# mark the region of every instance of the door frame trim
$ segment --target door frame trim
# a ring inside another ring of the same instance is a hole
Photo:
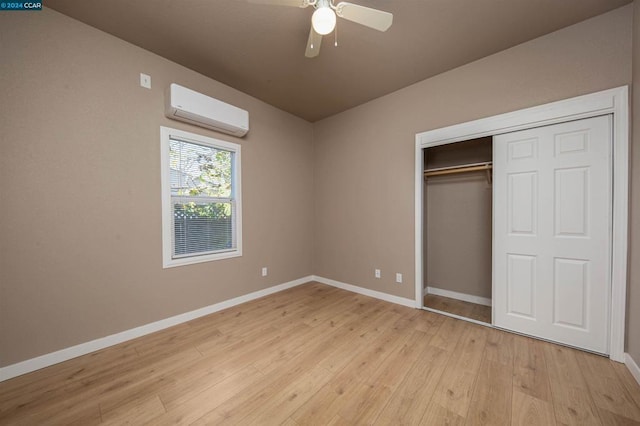
[[[627,85],[611,89],[511,112],[423,132],[416,134],[415,145],[415,297],[417,308],[423,308],[423,212],[424,208],[423,191],[423,149],[436,146],[489,136],[608,114],[613,114],[612,156],[613,160],[611,274],[611,298],[610,315],[609,358],[615,361],[624,362],[624,346],[626,311],[628,229],[629,183],[629,89]]]

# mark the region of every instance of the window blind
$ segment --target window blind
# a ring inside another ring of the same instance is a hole
[[[234,180],[234,152],[172,137],[169,142],[170,182],[171,191],[173,250],[172,257],[177,258],[211,254],[236,249],[235,228],[235,213],[236,209],[233,184]]]

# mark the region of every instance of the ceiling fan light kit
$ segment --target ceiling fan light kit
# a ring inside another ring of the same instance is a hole
[[[322,36],[330,33],[336,28],[336,16],[368,27],[383,32],[387,30],[391,25],[393,21],[393,16],[391,13],[347,2],[340,2],[334,6],[333,0],[246,0],[250,3],[305,8],[311,5],[316,9],[312,16],[312,23],[305,53],[305,56],[310,58],[316,57],[319,53]]]
[[[321,7],[316,9],[312,16],[312,24],[313,28],[318,34],[322,35],[326,35],[332,32],[336,25],[336,17],[335,13],[331,8],[327,6],[328,7]]]

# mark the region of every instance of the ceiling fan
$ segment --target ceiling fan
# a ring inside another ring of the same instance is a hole
[[[309,6],[314,6],[315,10],[312,16],[312,23],[305,53],[305,56],[311,58],[319,54],[322,36],[330,33],[335,29],[337,16],[356,23],[381,31],[386,31],[391,25],[394,17],[391,13],[343,1],[334,5],[334,0],[248,0],[250,3],[305,8]]]

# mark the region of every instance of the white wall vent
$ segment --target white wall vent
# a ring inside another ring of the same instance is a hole
[[[166,94],[165,115],[169,118],[185,122],[206,128],[240,137],[244,136],[249,130],[249,115],[247,111],[202,94],[174,83],[169,86]]]

